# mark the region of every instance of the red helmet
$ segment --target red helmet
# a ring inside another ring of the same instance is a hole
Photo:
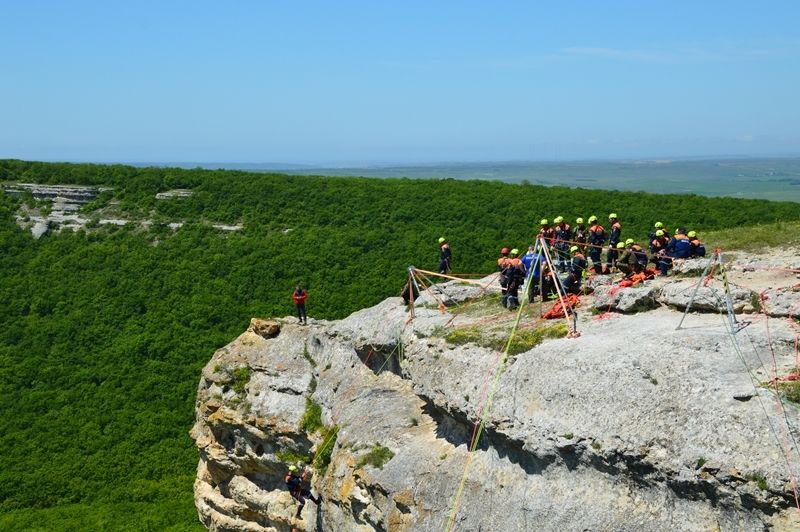
[[[510,250],[508,249],[510,248],[504,247],[500,250],[500,254],[502,255],[506,255],[509,254]]]

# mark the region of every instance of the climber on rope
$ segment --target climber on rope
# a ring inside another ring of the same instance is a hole
[[[438,238],[439,250],[439,270],[438,270],[440,274],[448,274],[451,270],[451,266],[452,254],[449,245],[448,241],[443,237]]]
[[[307,468],[301,475],[298,471],[298,467],[294,465],[290,465],[284,480],[291,496],[300,503],[296,513],[295,517],[299,519],[307,498],[310,499],[318,505],[321,503],[321,497],[314,497],[310,490],[304,486],[308,473]]]

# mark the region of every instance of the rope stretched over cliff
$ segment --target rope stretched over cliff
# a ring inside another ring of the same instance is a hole
[[[484,405],[478,410],[480,411],[479,422],[474,430],[464,471],[456,493],[450,515],[447,522],[446,531],[450,532],[453,530],[458,512],[466,480],[474,458],[476,450],[485,426],[493,401],[500,378],[503,372],[508,359],[509,351],[516,334],[525,304],[525,299],[524,297],[517,311],[516,318],[504,350],[501,355],[495,376]]]

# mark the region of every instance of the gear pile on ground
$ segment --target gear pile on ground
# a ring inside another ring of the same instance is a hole
[[[718,280],[702,287],[682,328],[676,331],[685,297],[699,277],[658,279],[628,288],[591,279],[596,296],[581,296],[577,339],[545,334],[554,324],[540,319],[540,303],[525,307],[518,337],[538,339],[513,351],[499,379],[482,436],[467,468],[469,444],[514,316],[499,306],[499,287],[462,286],[455,281],[435,286],[436,299],[423,291],[411,322],[401,298],[391,298],[337,322],[310,321],[304,328],[293,318],[254,322],[249,330],[215,354],[201,374],[193,437],[201,453],[194,495],[201,521],[212,530],[445,530],[452,515],[454,530],[798,530],[800,522],[792,485],[800,470],[800,455],[794,446],[800,421],[796,404],[778,401],[770,380],[794,370],[798,321],[786,317],[799,309],[798,275],[778,268],[797,268],[788,252],[779,264],[754,257],[740,258],[729,270],[735,308],[751,324],[732,337],[720,312]],[[320,505],[310,499],[296,518],[297,504],[283,484],[289,465],[310,461],[316,471],[309,484]],[[593,307],[619,311],[600,314],[587,311]],[[437,309],[436,298],[448,305],[444,314]],[[734,348],[734,337],[741,349],[741,359]]]

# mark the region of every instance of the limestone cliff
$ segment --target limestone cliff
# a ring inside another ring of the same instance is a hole
[[[784,401],[788,430],[774,390],[754,384],[744,366],[750,368],[758,385],[773,376],[771,344],[779,375],[794,369],[796,320],[781,318],[768,319],[765,312],[739,316],[753,322],[735,336],[742,349],[740,359],[719,312],[712,282],[705,313],[692,313],[679,331],[681,298],[691,282],[671,279],[628,291],[645,291],[644,303],[616,309],[622,299],[598,288],[598,308],[620,310],[609,314],[580,313],[578,338],[551,338],[511,356],[499,381],[486,427],[467,473],[455,523],[455,530],[797,530],[800,526],[791,484],[800,460],[793,440],[798,437],[798,408]],[[449,283],[438,286],[450,308],[443,314],[421,296],[411,322],[400,298],[391,298],[338,322],[313,321],[307,328],[288,318],[271,322],[255,320],[248,331],[214,354],[201,376],[193,437],[201,453],[194,493],[201,521],[211,530],[445,530],[468,458],[467,445],[499,357],[494,340],[508,333],[512,316],[481,290]],[[791,273],[761,278],[752,258],[733,270],[748,287],[737,310],[754,311],[756,305],[775,316],[788,315],[796,279]],[[299,520],[293,517],[297,506],[282,484],[288,463],[315,457],[317,469],[310,487],[323,498],[320,506],[308,501]],[[548,325],[539,323],[537,302],[524,323],[529,332]],[[761,283],[757,291],[769,289],[760,305],[749,290]],[[309,424],[317,405],[322,426]]]

